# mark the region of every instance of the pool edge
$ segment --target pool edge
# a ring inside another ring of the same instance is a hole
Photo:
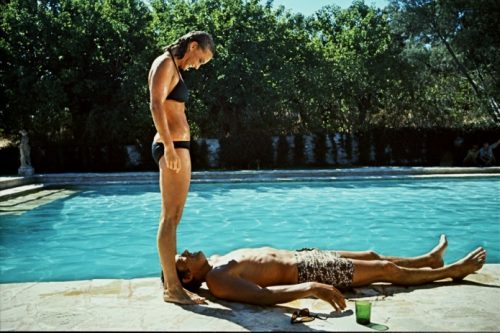
[[[416,177],[467,177],[500,176],[500,167],[486,167],[482,168],[476,167],[362,167],[358,168],[316,169],[292,169],[256,170],[208,171],[192,171],[192,182],[250,182],[273,181],[299,181],[322,180],[351,179],[378,179]],[[36,174],[31,177],[11,177],[25,185],[31,183],[40,183],[54,185],[64,184],[117,183],[158,183],[159,172],[149,172],[90,173],[58,173]],[[11,187],[18,186],[15,182],[11,182]]]

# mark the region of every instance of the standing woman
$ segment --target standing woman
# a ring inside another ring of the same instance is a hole
[[[185,304],[203,303],[204,299],[183,289],[176,272],[175,262],[176,246],[176,229],[181,219],[191,180],[190,139],[190,131],[185,112],[185,104],[188,100],[188,90],[181,75],[181,70],[197,69],[212,59],[214,51],[214,43],[212,38],[207,32],[195,31],[184,35],[175,42],[165,48],[165,52],[154,60],[149,73],[148,82],[150,93],[150,107],[154,123],[157,131],[152,144],[152,154],[154,159],[159,166],[160,174],[159,180],[162,199],[161,213],[157,237],[157,242],[159,257],[162,268],[162,278],[164,285],[164,301]]]

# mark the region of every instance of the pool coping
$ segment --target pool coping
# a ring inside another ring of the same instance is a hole
[[[330,180],[341,179],[382,179],[404,177],[418,177],[487,176],[493,176],[500,175],[500,167],[361,167],[357,168],[304,169],[245,170],[203,171],[193,171],[191,182],[248,182],[271,181]],[[0,177],[0,184],[5,188],[36,183],[53,184],[108,183],[118,182],[123,183],[158,183],[159,172],[146,171],[144,172],[127,172],[105,173],[101,172],[81,173],[54,173],[36,174],[30,177]]]
[[[351,181],[360,180],[428,178],[475,177],[493,177],[500,176],[500,167],[415,167],[368,167],[346,168],[312,169],[284,169],[262,170],[226,170],[196,171],[192,172],[191,183],[213,183],[230,182],[234,183],[243,182],[271,182],[326,181],[347,180]],[[126,172],[106,173],[102,172],[80,173],[53,173],[37,174],[28,177],[14,176],[0,176],[0,201],[35,192],[41,188],[67,185],[122,184],[158,184],[159,172],[145,171],[147,172]]]

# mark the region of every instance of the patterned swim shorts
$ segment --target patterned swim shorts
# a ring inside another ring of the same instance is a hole
[[[354,269],[352,261],[339,257],[338,253],[334,251],[324,251],[317,249],[310,249],[306,248],[294,252],[297,263],[298,273],[298,283],[309,282],[318,282],[332,285],[338,288],[347,288],[352,285]]]

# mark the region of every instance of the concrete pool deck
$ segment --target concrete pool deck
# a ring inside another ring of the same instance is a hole
[[[457,283],[445,280],[417,287],[401,287],[378,284],[363,288],[357,288],[345,293],[347,300],[347,309],[340,314],[332,313],[330,305],[323,301],[311,298],[302,299],[272,307],[255,306],[218,300],[211,296],[203,284],[201,294],[207,298],[207,305],[180,306],[163,302],[160,278],[143,278],[128,280],[93,280],[62,282],[0,284],[1,297],[0,308],[0,329],[20,331],[205,331],[373,331],[377,330],[398,331],[498,331],[500,327],[500,264],[487,264],[479,271],[466,277],[464,281]],[[365,299],[373,301],[371,326],[363,326],[355,323],[354,304],[355,299]],[[290,318],[293,311],[307,306],[311,312],[325,314],[329,318],[300,324],[290,324]]]

